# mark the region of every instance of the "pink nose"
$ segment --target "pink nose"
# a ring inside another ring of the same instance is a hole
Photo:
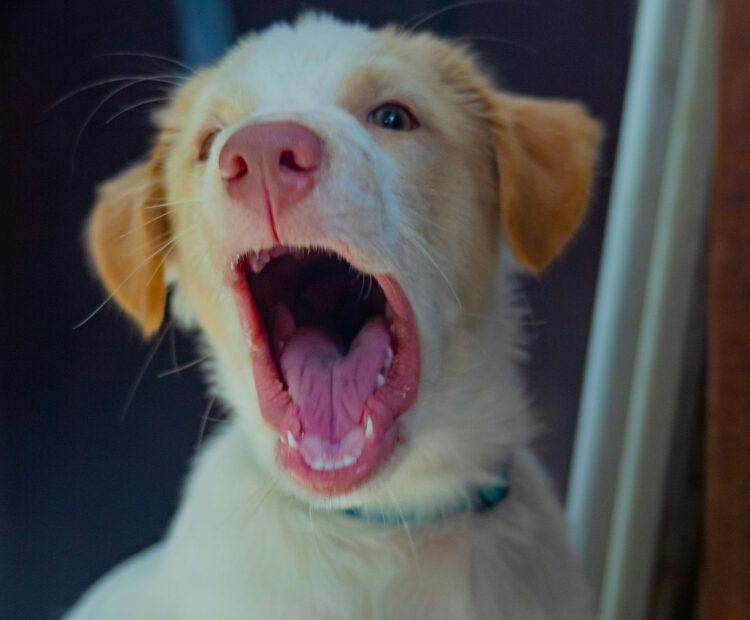
[[[230,197],[254,210],[267,213],[273,227],[273,220],[283,209],[304,199],[315,186],[323,152],[323,143],[317,135],[302,125],[292,122],[271,122],[248,125],[236,131],[223,146],[219,156],[219,167]]]

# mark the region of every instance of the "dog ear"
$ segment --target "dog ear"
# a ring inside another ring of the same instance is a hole
[[[139,326],[144,336],[149,336],[158,330],[163,320],[166,301],[166,285],[164,275],[165,248],[170,232],[164,207],[158,206],[164,202],[161,181],[161,165],[154,155],[151,160],[134,166],[98,187],[97,199],[86,229],[86,242],[96,272],[110,296]]]
[[[583,221],[590,195],[602,132],[600,124],[591,118],[579,104],[562,101],[548,101],[498,93],[492,97],[492,122],[495,134],[500,183],[500,207],[502,227],[511,250],[518,261],[530,272],[540,272],[562,251]]]

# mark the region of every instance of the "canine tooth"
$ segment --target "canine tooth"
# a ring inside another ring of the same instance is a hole
[[[263,270],[270,260],[270,255],[268,251],[262,250],[261,251],[252,253],[249,258],[250,266],[254,273],[259,273]]]
[[[297,449],[298,448],[298,444],[296,440],[292,434],[291,431],[287,431],[287,442],[289,446],[293,449]]]
[[[370,416],[368,416],[366,420],[365,436],[367,439],[371,439],[374,435],[374,433],[373,424]]]
[[[378,387],[380,387],[385,384],[385,379],[384,375],[381,373],[377,375],[376,379],[376,383]]]
[[[311,463],[309,463],[310,468],[318,471],[324,469],[324,463],[323,461],[319,459]]]
[[[342,459],[343,467],[347,467],[351,465],[356,461],[355,457],[351,456],[347,456]]]
[[[391,347],[389,346],[388,346],[386,354],[386,358],[384,364],[384,369],[389,370],[391,366],[394,357],[394,353]]]

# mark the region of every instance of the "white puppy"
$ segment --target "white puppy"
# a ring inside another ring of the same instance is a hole
[[[103,186],[87,230],[93,263],[107,290],[148,337],[162,325],[169,287],[172,311],[182,327],[197,330],[210,358],[206,365],[212,388],[234,415],[197,456],[181,507],[164,541],[111,571],[66,616],[79,620],[162,618],[467,619],[590,618],[587,589],[567,546],[561,510],[527,446],[532,425],[517,364],[524,352],[512,288],[513,264],[537,273],[559,254],[584,218],[599,141],[599,128],[577,104],[523,98],[498,91],[466,48],[423,34],[340,23],[327,16],[307,15],[293,25],[279,24],[243,40],[217,64],[190,77],[159,116],[155,144],[149,158]]]

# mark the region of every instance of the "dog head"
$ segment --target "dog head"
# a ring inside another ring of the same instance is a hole
[[[599,128],[577,104],[520,97],[498,91],[467,49],[428,35],[345,24],[325,16],[307,15],[293,25],[279,24],[243,40],[217,64],[189,78],[158,117],[155,143],[148,158],[102,186],[87,231],[95,269],[112,296],[148,337],[159,329],[166,311],[168,287],[172,288],[172,310],[184,327],[198,326],[209,348],[211,381],[246,432],[257,465],[280,476],[288,490],[333,507],[378,500],[381,494],[435,500],[487,479],[501,454],[521,434],[524,401],[514,366],[518,342],[509,293],[495,284],[503,246],[525,270],[538,273],[561,252],[584,218],[599,141]]]

